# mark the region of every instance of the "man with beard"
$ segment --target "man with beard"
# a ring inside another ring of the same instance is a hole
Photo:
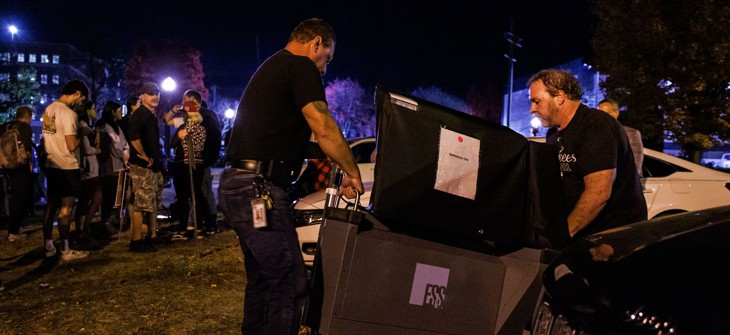
[[[73,109],[79,106],[87,99],[89,92],[88,88],[84,82],[77,80],[72,80],[65,85],[61,92],[61,97],[46,108],[43,115],[42,128],[44,148],[48,157],[45,163],[47,183],[47,190],[48,199],[43,218],[44,251],[46,257],[52,257],[57,253],[53,242],[52,235],[54,218],[58,209],[58,228],[60,240],[61,260],[68,261],[87,257],[89,252],[72,250],[69,246],[70,228],[70,221],[75,198],[79,196],[81,177],[78,157],[79,138],[85,134],[78,131],[77,122],[77,115]]]
[[[578,238],[608,229],[647,219],[647,209],[642,189],[626,134],[618,121],[602,111],[590,108],[580,103],[582,92],[579,81],[570,73],[558,70],[543,70],[533,76],[528,82],[531,105],[530,112],[540,120],[543,127],[550,127],[547,134],[547,142],[557,146],[564,194],[568,212],[568,229],[571,237]]]
[[[160,90],[156,84],[147,81],[140,89],[140,97],[141,105],[130,117],[128,133],[130,146],[130,175],[132,184],[134,212],[132,216],[130,252],[152,252],[157,251],[151,241],[156,230],[157,218],[157,209],[162,199],[163,178],[161,172],[161,149],[159,141],[159,132],[158,121],[153,112],[160,100]],[[146,221],[151,233],[147,235],[147,241],[142,240],[143,215],[147,217]]]

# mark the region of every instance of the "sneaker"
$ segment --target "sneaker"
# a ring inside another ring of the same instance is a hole
[[[44,247],[45,257],[47,258],[55,256],[57,251],[55,247],[55,245],[51,245],[51,247],[49,250],[48,246],[46,246]]]
[[[18,233],[20,234],[8,234],[8,241],[11,242],[22,241],[26,239],[26,235],[22,234]]]
[[[178,233],[174,233],[171,238],[172,241],[184,241],[188,240],[188,238],[184,233],[182,234]]]
[[[138,240],[134,241],[131,241],[130,244],[129,251],[131,252],[142,253],[155,252],[158,250],[152,244],[144,242],[146,241],[144,240]]]
[[[76,250],[68,249],[69,250],[61,251],[61,260],[64,261],[70,261],[87,257],[89,254],[89,252],[85,251]]]

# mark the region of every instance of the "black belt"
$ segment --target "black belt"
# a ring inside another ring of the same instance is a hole
[[[260,175],[264,175],[273,168],[274,161],[267,161],[245,160],[237,160],[235,161],[229,161],[228,163],[231,167],[242,171]]]

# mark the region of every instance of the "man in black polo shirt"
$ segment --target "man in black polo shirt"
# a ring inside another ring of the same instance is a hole
[[[245,258],[247,281],[242,331],[246,334],[297,334],[301,300],[306,292],[306,277],[293,219],[290,213],[287,190],[301,168],[310,136],[313,133],[324,153],[338,163],[348,177],[345,182],[352,184],[343,191],[350,199],[363,190],[359,169],[339,128],[330,115],[326,101],[321,77],[334,56],[335,38],[332,28],[319,18],[302,21],[294,30],[285,48],[266,60],[252,77],[243,94],[227,149],[227,160],[231,167],[222,174],[219,186],[219,202],[230,225],[237,232]],[[274,200],[267,208],[266,214],[254,216],[252,212],[252,201]]]
[[[542,127],[549,127],[546,142],[557,146],[564,194],[569,213],[568,220],[568,229],[571,237],[578,238],[608,229],[647,219],[647,209],[642,189],[626,134],[618,121],[602,111],[590,108],[580,103],[582,92],[579,82],[571,73],[557,70],[542,70],[528,81],[531,105],[530,113],[535,115],[541,121]]]
[[[135,252],[147,252],[156,251],[151,241],[156,230],[157,209],[162,200],[162,193],[163,181],[161,172],[161,150],[159,142],[159,131],[158,120],[153,112],[159,103],[160,91],[156,84],[147,81],[141,88],[140,100],[142,105],[130,116],[128,133],[130,145],[130,174],[132,185],[134,210],[132,217],[130,251]],[[146,215],[149,233],[147,242],[142,240],[142,229],[143,215]]]

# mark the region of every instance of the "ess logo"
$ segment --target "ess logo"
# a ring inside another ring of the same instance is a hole
[[[446,297],[446,291],[450,269],[442,268],[424,264],[417,263],[409,302],[410,304],[422,306],[428,305],[441,310]]]

